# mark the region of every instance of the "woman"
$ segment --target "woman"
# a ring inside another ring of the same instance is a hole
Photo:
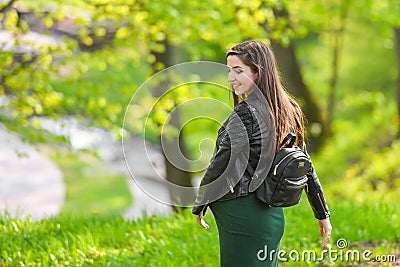
[[[278,266],[278,260],[277,253],[284,229],[284,217],[282,208],[276,207],[269,207],[257,199],[254,192],[260,183],[254,186],[257,177],[256,173],[268,173],[275,151],[289,131],[294,132],[296,136],[295,144],[299,147],[304,147],[304,127],[301,109],[297,104],[283,88],[280,81],[273,53],[267,45],[259,41],[247,41],[235,46],[227,52],[228,81],[233,91],[235,108],[232,113],[219,130],[215,152],[202,180],[195,205],[192,211],[201,227],[208,229],[207,225],[203,218],[209,205],[217,222],[220,244],[220,258],[221,266]],[[306,193],[320,227],[320,234],[325,237],[320,245],[325,245],[329,240],[332,229],[329,218],[330,214],[324,198],[323,192],[317,176],[312,165],[307,174],[308,179]],[[268,249],[268,255],[260,256],[260,250]],[[239,95],[243,100],[239,102]]]

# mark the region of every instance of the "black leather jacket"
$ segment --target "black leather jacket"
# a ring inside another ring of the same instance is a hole
[[[201,213],[204,214],[209,204],[215,201],[223,201],[247,195],[255,191],[262,182],[269,170],[271,166],[275,150],[275,130],[271,116],[266,116],[268,113],[265,104],[258,100],[253,92],[246,100],[237,105],[219,130],[214,154],[206,171],[203,177],[192,213],[197,215]],[[325,200],[322,188],[312,163],[307,175],[308,179],[306,193],[310,204],[317,219],[323,219],[329,217],[329,210]]]

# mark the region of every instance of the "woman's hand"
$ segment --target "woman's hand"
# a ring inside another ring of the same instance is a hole
[[[319,225],[320,229],[320,234],[321,236],[325,236],[322,242],[321,241],[321,246],[325,246],[330,238],[332,230],[332,225],[331,225],[329,217],[328,218],[320,220],[318,220]]]
[[[197,222],[202,228],[207,229],[209,228],[208,224],[206,223],[201,215],[195,215],[197,220]]]

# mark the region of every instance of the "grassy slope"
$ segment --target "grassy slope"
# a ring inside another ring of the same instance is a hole
[[[182,215],[175,215],[171,218],[159,217],[146,217],[142,220],[132,221],[124,220],[121,216],[108,215],[60,216],[38,222],[23,221],[1,217],[0,240],[0,265],[13,266],[30,263],[34,266],[218,266],[218,238],[215,224],[210,215],[206,216],[211,226],[207,231],[198,227],[190,211],[186,210]],[[337,249],[335,243],[338,238],[346,238],[350,249],[356,249],[361,246],[360,252],[366,249],[372,250],[374,256],[381,254],[394,254],[399,251],[398,240],[396,245],[395,237],[400,235],[400,229],[396,225],[394,213],[400,206],[377,204],[370,205],[349,203],[339,203],[331,207],[335,215],[332,221],[335,228],[332,239],[332,249]],[[309,210],[308,206],[304,203],[294,208],[286,209],[286,230],[281,248],[289,253],[292,249],[303,250],[314,250],[319,256],[322,248],[317,244],[321,239],[318,235],[318,227]],[[291,262],[291,266],[303,266],[306,262]],[[351,263],[345,260],[334,263],[347,265]],[[329,264],[328,257],[320,263]],[[378,213],[387,214],[388,216],[374,216]],[[377,241],[366,246],[368,240]],[[384,228],[375,227],[384,224],[388,226]],[[388,219],[393,223],[387,225]],[[310,265],[315,267],[315,262]]]
[[[114,174],[107,170],[101,160],[90,153],[82,151],[73,153],[70,151],[55,150],[53,149],[50,156],[60,168],[63,173],[66,187],[66,196],[65,203],[60,214],[78,214],[82,215],[94,213],[94,214],[103,213],[119,214],[131,205],[132,199],[131,194],[127,186],[127,178],[121,174]]]

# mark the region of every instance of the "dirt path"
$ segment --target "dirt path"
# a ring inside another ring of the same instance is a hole
[[[33,219],[39,219],[58,214],[65,200],[65,188],[62,173],[52,161],[36,151],[34,147],[21,141],[18,136],[9,132],[0,123],[0,212],[2,213],[6,210],[13,216],[26,217],[29,213]],[[129,153],[130,165],[136,175],[134,180],[130,175],[122,151],[122,145],[120,141],[113,140],[108,136],[100,137],[88,132],[91,137],[96,136],[97,138],[93,146],[98,148],[103,155],[103,159],[109,168],[115,172],[122,173],[127,177],[127,184],[132,194],[134,204],[123,213],[124,217],[131,219],[142,218],[144,211],[147,215],[160,214],[171,214],[171,208],[157,201],[155,197],[150,196],[139,187],[137,183],[151,186],[154,195],[168,197],[167,187],[162,178],[158,178],[154,165],[158,166],[157,170],[162,172],[163,166],[163,159],[161,153],[157,148],[149,146],[145,149],[143,139],[134,136],[125,142],[127,146],[126,153]]]
[[[31,146],[22,142],[19,137],[6,131],[4,127],[0,123],[0,213],[7,209],[11,216],[17,216],[26,217],[29,213],[32,219],[38,219],[58,214],[64,202],[65,196],[65,188],[62,173],[52,161],[40,154]]]

